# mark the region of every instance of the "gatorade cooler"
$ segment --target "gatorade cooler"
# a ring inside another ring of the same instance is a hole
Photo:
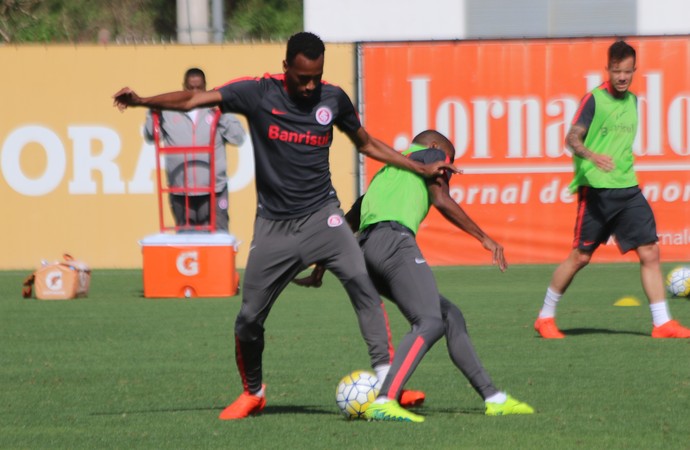
[[[234,236],[226,233],[164,234],[149,235],[140,241],[143,255],[143,274],[144,296],[148,298],[175,297],[218,297],[233,296],[238,292],[239,278],[235,265],[235,257],[238,245]]]

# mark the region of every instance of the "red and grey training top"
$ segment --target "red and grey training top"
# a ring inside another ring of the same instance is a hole
[[[330,202],[338,202],[329,167],[329,150],[333,137],[333,124],[345,133],[355,132],[362,126],[353,105],[347,94],[337,86],[322,82],[313,102],[305,105],[294,101],[289,97],[284,81],[284,75],[266,75],[261,78],[245,78],[232,81],[216,89],[222,94],[221,111],[245,114],[249,125],[254,152],[257,194],[258,198],[257,215],[271,219],[288,219],[301,217],[313,212]]]

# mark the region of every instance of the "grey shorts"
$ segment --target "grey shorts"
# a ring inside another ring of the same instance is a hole
[[[366,269],[361,251],[352,232],[345,221],[343,212],[336,203],[330,203],[313,213],[297,219],[275,220],[257,217],[255,221],[253,239],[250,245],[250,251],[244,277],[243,289],[274,290],[281,290],[301,271],[310,265],[317,262],[322,263],[342,281],[347,281],[359,275],[366,274]],[[275,292],[263,292],[267,297],[273,297]]]
[[[368,276],[362,252],[344,217],[343,211],[334,202],[324,206],[318,211],[301,218],[284,220],[274,220],[257,217],[245,272],[242,291],[242,304],[236,321],[235,330],[239,340],[262,340],[264,323],[277,297],[298,273],[313,263],[321,263],[339,279],[347,292],[358,319],[360,330],[369,350],[372,367],[390,363],[392,356],[389,331],[384,307],[372,282]]]
[[[630,188],[614,189],[600,189],[588,187],[579,187],[578,192],[578,210],[574,233],[573,247],[588,252],[594,252],[598,246],[607,241],[613,235],[621,252],[625,253],[642,245],[653,243],[658,241],[655,219],[651,207],[639,188],[635,186]]]

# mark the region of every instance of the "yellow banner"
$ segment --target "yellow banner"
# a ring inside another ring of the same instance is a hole
[[[195,46],[150,45],[140,46],[0,46],[0,60],[5,68],[0,93],[4,105],[0,129],[0,192],[5,212],[0,269],[20,269],[36,267],[42,259],[57,260],[66,251],[95,268],[138,268],[142,265],[141,238],[159,231],[154,148],[144,142],[142,132],[146,109],[139,108],[120,113],[112,106],[112,96],[120,87],[129,86],[144,96],[181,89],[184,72],[192,66],[205,70],[209,87],[219,86],[234,78],[282,72],[285,44],[281,43]],[[240,243],[236,262],[238,267],[244,267],[251,237],[256,205],[251,144],[245,144],[242,148],[228,147],[228,175],[230,179],[230,229]],[[344,205],[350,205],[354,196],[355,155],[353,147],[344,135],[336,136],[331,155],[333,181]],[[324,79],[342,87],[354,98],[354,59],[352,45],[328,45]]]

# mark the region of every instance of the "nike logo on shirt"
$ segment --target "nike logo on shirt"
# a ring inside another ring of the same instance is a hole
[[[271,111],[272,114],[275,115],[283,115],[287,114],[287,112],[279,110],[275,108],[274,107]]]

